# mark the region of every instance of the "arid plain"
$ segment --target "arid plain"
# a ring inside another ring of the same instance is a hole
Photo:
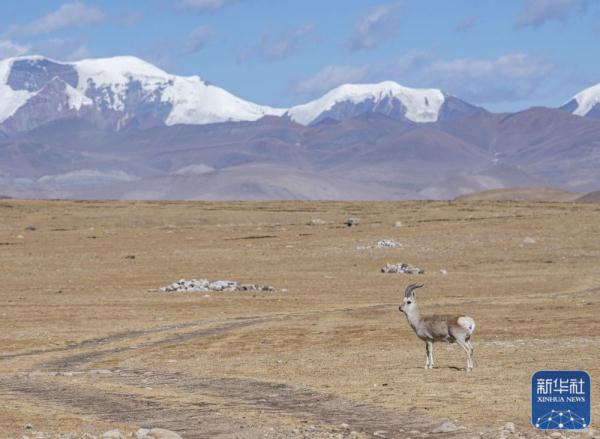
[[[590,373],[596,401],[600,386],[600,204],[501,202],[283,202],[261,203],[0,201],[0,437],[36,436],[25,429],[77,437],[117,428],[130,433],[141,427],[163,427],[179,432],[184,437],[498,437],[539,436],[529,425],[530,377],[538,369],[585,369]],[[476,319],[474,372],[465,373],[465,353],[455,345],[435,344],[436,368],[425,371],[425,350],[398,309],[404,287],[415,280],[426,284],[417,294],[424,312],[465,313]],[[157,289],[181,278],[227,279],[274,286],[275,292],[166,293]],[[384,274],[379,271],[386,263],[406,262],[426,270],[422,275]],[[402,244],[399,248],[377,249],[376,242],[391,238]],[[349,228],[342,223],[349,217],[360,218],[360,225]],[[600,420],[600,407],[594,400],[592,417]],[[516,434],[502,428],[509,422],[516,424]],[[307,225],[318,217],[323,224]]]

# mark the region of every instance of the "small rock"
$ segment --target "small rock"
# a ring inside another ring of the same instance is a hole
[[[150,433],[150,429],[144,428],[139,428],[134,434],[137,439],[146,439],[148,436],[149,431]]]
[[[16,238],[20,239],[24,239],[24,236],[20,234],[16,236],[18,237]]]
[[[397,227],[398,228],[403,226],[403,223],[400,221],[396,221],[394,225],[394,227]]]
[[[443,423],[439,426],[432,430],[432,433],[449,433],[458,431],[461,428],[450,422],[448,421]]]
[[[536,240],[528,236],[524,238],[523,243],[526,244],[535,244],[536,242]]]
[[[448,274],[447,270],[443,269],[440,269],[440,273],[443,275],[447,275]]]
[[[133,260],[137,257],[134,255],[127,255],[126,254],[125,259]]]
[[[180,435],[172,431],[166,429],[158,428],[153,428],[148,432],[147,436],[148,438],[157,439],[183,439]]]
[[[120,430],[116,429],[108,431],[107,431],[103,433],[102,438],[105,439],[125,439],[125,436],[122,434]]]
[[[508,423],[505,423],[503,427],[502,427],[504,431],[515,434],[514,433],[516,432],[516,428],[514,423],[510,422],[506,422]]]
[[[193,279],[189,280],[181,279],[180,280],[169,285],[159,288],[159,291],[164,292],[203,292],[214,291],[223,292],[246,291],[258,291],[271,292],[276,290],[272,287],[267,285],[247,284],[240,284],[239,282],[226,280],[218,280],[214,282],[210,282],[206,279]]]
[[[563,437],[563,433],[562,435],[561,433],[556,431],[556,432],[551,433],[550,435],[553,439],[554,438],[558,439]]]
[[[393,240],[389,239],[384,239],[377,242],[377,248],[381,249],[386,248],[396,248],[401,247],[401,244]]]
[[[360,220],[357,218],[351,218],[353,217],[349,218],[343,223],[349,227],[356,226],[357,226],[360,224]]]
[[[347,423],[343,423],[339,426],[344,429],[349,429],[349,425]]]
[[[373,434],[374,436],[382,438],[386,438],[387,436],[387,431],[379,430],[380,431],[375,431]]]
[[[393,264],[386,263],[386,266],[381,269],[381,273],[395,273],[418,274],[424,274],[424,270],[417,267],[414,267],[409,264],[405,263],[401,263]]]
[[[24,425],[24,429],[28,430],[32,430],[33,429],[33,425],[31,423],[27,423]]]
[[[321,225],[325,224],[325,222],[319,218],[316,218],[312,219],[306,224],[312,226]]]
[[[38,229],[33,225],[27,225],[25,228],[26,231],[35,231]]]

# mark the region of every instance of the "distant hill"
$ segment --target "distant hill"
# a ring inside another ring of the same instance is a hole
[[[580,194],[575,192],[565,191],[560,189],[540,187],[542,188],[519,188],[497,189],[483,191],[459,196],[454,199],[458,201],[518,201],[541,202],[569,202],[579,200]],[[597,193],[598,200],[600,200],[600,192]]]
[[[576,200],[577,202],[586,203],[600,203],[600,191],[595,191],[586,194]]]

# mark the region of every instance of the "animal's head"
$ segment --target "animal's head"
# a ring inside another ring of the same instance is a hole
[[[411,309],[413,309],[416,305],[416,296],[414,290],[420,288],[424,286],[423,284],[414,284],[410,285],[405,289],[404,298],[402,303],[399,308],[399,312],[400,311],[404,313],[409,313]]]

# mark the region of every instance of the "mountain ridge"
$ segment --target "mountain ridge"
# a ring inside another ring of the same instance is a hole
[[[269,199],[283,197],[302,199],[449,199],[471,192],[510,187],[532,187],[551,186],[582,193],[600,189],[600,120],[559,109],[536,107],[514,113],[492,113],[437,89],[412,89],[391,81],[375,84],[346,84],[311,102],[288,109],[277,109],[243,100],[196,77],[177,77],[139,59],[128,57],[61,63],[42,57],[20,57],[0,65],[0,115],[8,116],[0,124],[0,193],[12,196],[44,198],[176,198]]]

